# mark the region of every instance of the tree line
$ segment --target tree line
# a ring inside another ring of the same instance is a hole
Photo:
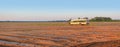
[[[112,18],[108,17],[95,17],[91,19],[90,20],[90,21],[95,22],[116,22],[120,21],[120,20],[113,20]]]

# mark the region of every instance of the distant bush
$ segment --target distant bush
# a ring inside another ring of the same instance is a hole
[[[91,19],[89,20],[91,21],[111,21],[113,20],[109,17],[95,17]]]
[[[119,18],[118,20],[112,20],[112,22],[120,22]]]

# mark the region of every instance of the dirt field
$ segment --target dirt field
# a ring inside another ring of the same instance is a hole
[[[91,22],[90,25],[83,25],[85,26],[77,25],[69,25],[68,23],[62,22],[0,22],[0,47],[120,47],[120,22]]]

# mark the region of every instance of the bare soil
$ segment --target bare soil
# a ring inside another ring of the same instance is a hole
[[[69,25],[68,23],[64,22],[0,22],[0,47],[120,47],[120,22],[91,22],[90,25]]]

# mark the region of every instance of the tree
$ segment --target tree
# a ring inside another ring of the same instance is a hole
[[[91,21],[111,21],[113,20],[109,17],[95,17],[90,20]]]

